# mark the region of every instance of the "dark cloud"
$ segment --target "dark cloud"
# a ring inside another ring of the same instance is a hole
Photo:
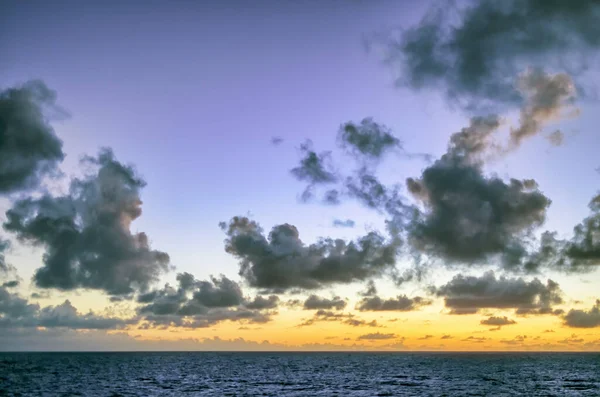
[[[11,266],[6,262],[5,252],[9,249],[11,243],[7,240],[3,239],[0,236],[0,273],[6,273],[10,271],[11,270]]]
[[[120,328],[138,321],[134,318],[130,319],[124,319],[113,317],[107,317],[90,312],[83,314],[78,312],[76,308],[72,306],[71,302],[67,300],[61,304],[56,306],[49,306],[41,308],[36,304],[32,304],[14,293],[10,293],[6,288],[0,286],[0,327],[20,328],[29,327],[62,328],[74,329],[103,330]]]
[[[361,335],[356,339],[358,340],[381,340],[394,339],[398,336],[397,335],[393,333],[382,333],[376,332],[378,333],[372,333]]]
[[[137,301],[142,304],[138,308],[138,313],[144,320],[143,328],[168,328],[168,326],[194,328],[206,328],[224,321],[237,321],[253,323],[263,323],[270,320],[270,313],[266,310],[278,308],[279,299],[276,295],[267,297],[257,296],[252,300],[248,300],[244,297],[238,284],[224,276],[217,278],[212,276],[210,281],[199,281],[188,273],[179,273],[177,277],[178,286],[166,285],[161,289],[138,295]]]
[[[420,340],[426,340],[430,339],[434,337],[433,335],[426,335],[417,339]]]
[[[96,158],[87,157],[82,161],[95,170],[82,179],[75,179],[71,182],[69,195],[56,197],[46,194],[39,199],[29,198],[17,201],[7,213],[5,229],[15,233],[20,241],[45,246],[44,265],[35,272],[34,279],[37,287],[69,290],[80,288],[99,289],[113,295],[126,295],[137,289],[144,291],[169,269],[169,257],[166,253],[151,249],[145,233],[131,233],[130,224],[141,215],[141,205],[140,192],[145,184],[132,167],[118,162],[110,149],[103,149]]]
[[[344,220],[338,219],[334,219],[332,223],[334,227],[343,228],[352,228],[355,226],[355,222],[353,220],[349,219]]]
[[[529,236],[533,229],[543,224],[551,201],[539,191],[535,181],[511,179],[508,183],[497,177],[484,175],[479,155],[490,145],[486,138],[497,126],[498,121],[494,118],[476,118],[471,121],[471,126],[453,135],[447,153],[425,170],[419,179],[407,178],[407,188],[425,209],[415,214],[408,226],[409,241],[416,252],[424,252],[447,261],[464,263],[487,262],[491,256],[500,256],[506,268],[516,266],[525,252],[524,239]]]
[[[376,320],[371,320],[373,321],[368,322],[365,320],[353,318],[350,318],[342,322],[345,324],[355,327],[367,326],[368,327],[380,327]]]
[[[55,108],[56,94],[40,81],[36,80],[27,82],[21,86],[0,91],[0,194],[32,188],[38,185],[42,177],[54,174],[57,169],[57,165],[63,160],[62,142],[55,134],[45,115],[46,110]]]
[[[385,300],[377,296],[363,298],[362,300],[358,302],[356,309],[360,311],[410,311],[417,310],[421,307],[432,303],[429,300],[419,297],[410,298],[405,295],[400,295],[395,298],[391,298]]]
[[[251,301],[250,301],[244,305],[247,309],[257,310],[274,309],[278,307],[280,299],[275,295],[271,295],[266,298],[262,296],[257,296]]]
[[[2,285],[2,287],[7,288],[14,288],[18,286],[19,285],[19,281],[17,280],[13,280],[5,282]]]
[[[244,302],[243,294],[238,284],[222,275],[220,279],[212,277],[210,282],[208,281],[197,281],[197,288],[193,295],[193,300],[199,304],[208,308],[214,308],[238,306]]]
[[[573,235],[570,239],[558,239],[556,232],[544,232],[541,236],[538,249],[521,259],[525,266],[533,269],[544,268],[548,268],[568,272],[587,272],[597,268],[600,264],[600,219],[600,193],[590,200],[589,207],[592,213],[587,217],[574,228]]]
[[[300,240],[298,231],[295,226],[287,224],[274,226],[268,236],[264,235],[263,231],[257,223],[244,217],[235,217],[228,223],[221,223],[221,228],[226,232],[225,250],[240,260],[240,274],[251,286],[276,291],[282,291],[294,288],[313,289],[337,283],[349,283],[363,280],[381,274],[394,266],[399,243],[393,239],[387,240],[381,235],[375,232],[371,232],[355,241],[347,242],[340,239],[322,239],[316,243],[307,245]]]
[[[375,296],[377,293],[377,289],[375,284],[373,280],[369,280],[366,285],[364,291],[359,291],[358,295],[365,297]]]
[[[522,278],[509,278],[503,277],[497,278],[491,270],[480,277],[457,275],[448,283],[438,288],[433,288],[433,292],[438,296],[444,298],[446,307],[452,310],[453,314],[467,314],[475,313],[484,308],[509,309],[515,309],[517,314],[558,314],[551,306],[562,303],[561,292],[558,284],[551,280],[544,284],[536,278],[531,281],[527,281]]]
[[[447,335],[443,335],[440,339],[444,340],[453,339],[453,336],[446,334]]]
[[[300,149],[303,155],[300,161],[300,165],[294,168],[290,171],[293,176],[300,181],[308,183],[308,184],[301,197],[303,201],[309,201],[314,195],[313,191],[315,186],[331,184],[338,182],[338,177],[333,168],[331,160],[331,152],[326,152],[318,153],[313,150],[311,141],[308,141],[301,145]]]
[[[303,308],[306,310],[315,310],[322,309],[329,310],[333,309],[338,310],[342,310],[347,306],[347,302],[338,296],[336,296],[330,299],[321,297],[313,294],[308,297],[303,304]]]
[[[596,300],[595,305],[589,310],[581,310],[571,309],[564,317],[564,324],[569,327],[578,328],[589,328],[600,327],[600,300]]]
[[[516,321],[510,319],[505,316],[503,317],[491,316],[486,319],[481,320],[479,324],[499,327],[507,325],[511,325],[516,324]]]
[[[342,313],[336,312],[329,310],[320,309],[314,313],[313,317],[306,320],[299,324],[298,327],[302,327],[309,326],[313,325],[318,322],[337,322],[354,327],[360,327],[364,326],[369,327],[380,327],[376,320],[371,321],[369,322],[365,320],[358,318],[352,314],[346,313]]]
[[[385,154],[393,149],[402,147],[399,139],[394,136],[389,128],[382,124],[377,123],[371,118],[365,118],[359,124],[351,122],[347,122],[341,126],[338,135],[338,140],[341,147],[357,158],[363,158],[369,161],[375,161],[380,159]]]
[[[390,37],[386,47],[386,62],[399,71],[398,83],[415,89],[430,88],[442,88],[450,101],[471,108],[479,109],[491,106],[520,104],[526,100],[526,96],[515,82],[514,77],[528,66],[566,70],[573,74],[586,69],[588,61],[600,44],[600,28],[597,23],[600,13],[600,4],[594,0],[572,2],[537,0],[510,0],[506,1],[484,0],[473,2],[457,11],[450,6],[434,6],[418,26],[406,30],[398,37]]]

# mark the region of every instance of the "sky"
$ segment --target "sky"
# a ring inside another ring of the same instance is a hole
[[[173,2],[5,2],[0,17],[0,254],[0,350],[555,350],[600,351],[600,216],[597,97],[600,5],[596,2],[492,1],[264,1],[251,3],[239,1]]]

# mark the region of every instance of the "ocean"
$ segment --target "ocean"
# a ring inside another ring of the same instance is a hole
[[[340,353],[160,352],[128,353],[0,353],[0,395],[5,396],[291,396],[595,396],[600,396],[600,353]]]

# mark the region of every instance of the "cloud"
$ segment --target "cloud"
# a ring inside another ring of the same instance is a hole
[[[394,136],[389,128],[382,124],[377,123],[371,118],[364,118],[359,124],[351,122],[347,122],[341,126],[338,135],[338,139],[340,146],[356,158],[363,158],[369,161],[376,161],[380,159],[388,152],[395,148],[401,148],[401,143],[399,139]]]
[[[32,80],[18,87],[10,88],[0,91],[0,194],[29,189],[38,186],[42,178],[56,173],[58,164],[63,160],[62,142],[56,135],[45,114],[47,109],[56,109],[56,93],[48,88],[42,81]]]
[[[9,328],[14,329],[35,327],[98,330],[115,329],[124,327],[129,324],[135,323],[138,319],[124,319],[113,317],[106,317],[95,313],[91,311],[85,314],[79,313],[69,300],[65,300],[62,304],[54,306],[47,306],[42,308],[38,305],[29,303],[27,300],[20,297],[15,293],[11,293],[4,287],[0,287],[0,328],[4,329]]]
[[[533,229],[543,224],[551,201],[539,191],[535,181],[511,179],[508,183],[495,176],[488,177],[483,174],[480,155],[488,145],[486,136],[496,128],[498,122],[495,118],[476,118],[471,120],[471,126],[451,136],[448,152],[432,165],[424,170],[420,178],[407,178],[408,191],[423,205],[423,211],[417,211],[407,226],[409,242],[417,252],[430,254],[449,263],[465,263],[488,262],[491,256],[500,256],[506,268],[515,267],[525,254],[524,239],[530,235]]]
[[[596,23],[600,10],[600,5],[594,1],[581,1],[574,4],[558,1],[552,2],[533,0],[512,0],[499,2],[492,0],[474,2],[456,11],[450,6],[434,6],[418,26],[407,29],[398,38],[390,35],[385,46],[387,63],[398,72],[398,83],[415,89],[440,88],[444,90],[449,101],[459,103],[469,109],[478,109],[500,105],[504,107],[522,103],[526,98],[514,81],[514,76],[528,66],[568,70],[573,74],[588,68],[587,62],[600,45],[600,29]]]
[[[357,294],[364,297],[375,296],[377,293],[377,289],[375,284],[373,280],[369,280],[366,285],[364,291],[361,291]]]
[[[461,340],[461,341],[466,342],[481,343],[486,341],[490,339],[483,337],[478,337],[470,336],[466,338]]]
[[[17,280],[13,280],[5,282],[2,285],[2,287],[7,288],[14,288],[18,286],[19,285],[19,281]]]
[[[538,248],[522,259],[526,266],[533,268],[547,268],[567,272],[587,272],[592,271],[600,265],[600,240],[598,236],[600,232],[600,194],[596,194],[592,199],[588,205],[592,213],[573,228],[573,236],[569,239],[561,239],[557,238],[557,233],[553,232],[544,232],[541,236]]]
[[[220,226],[226,233],[225,247],[226,251],[239,259],[240,274],[251,286],[276,291],[285,291],[293,288],[314,289],[338,283],[348,283],[364,280],[381,274],[395,265],[398,243],[394,240],[387,240],[380,234],[371,232],[350,243],[340,239],[321,239],[317,243],[306,245],[300,240],[298,231],[295,226],[288,224],[274,226],[268,236],[264,235],[260,225],[244,217],[233,217],[229,223],[222,222]]]
[[[443,297],[447,308],[451,309],[453,314],[475,313],[484,308],[507,309],[515,309],[517,314],[558,314],[551,306],[562,303],[561,293],[558,284],[549,279],[545,285],[536,278],[529,282],[521,278],[509,278],[503,277],[497,278],[493,272],[489,271],[480,277],[457,275],[448,283],[438,288],[432,288],[436,296]]]
[[[5,273],[9,272],[12,268],[6,261],[5,253],[9,248],[11,243],[7,240],[3,239],[0,236],[0,273]]]
[[[354,221],[350,219],[342,220],[338,219],[334,219],[332,223],[334,227],[343,228],[352,228],[355,226],[355,222]]]
[[[560,130],[556,130],[547,136],[547,140],[554,146],[562,146],[564,142],[564,135]]]
[[[405,295],[400,295],[395,298],[391,298],[385,300],[377,296],[363,298],[362,300],[358,302],[356,309],[360,311],[409,311],[418,310],[421,306],[430,305],[431,301],[418,296],[413,298],[410,298]]]
[[[280,300],[278,296],[274,295],[271,295],[266,298],[262,296],[256,296],[253,300],[249,302],[244,305],[247,309],[259,310],[272,309],[277,309]]]
[[[314,313],[313,317],[306,320],[299,324],[298,327],[302,327],[309,326],[313,325],[318,322],[337,322],[354,327],[359,327],[363,326],[372,327],[380,327],[376,320],[368,322],[362,319],[356,317],[352,314],[348,313],[343,313],[335,312],[328,310],[321,309]]]
[[[372,327],[380,327],[376,320],[371,320],[373,321],[368,322],[365,320],[358,319],[354,318],[350,318],[346,320],[342,323],[355,327],[365,326]]]
[[[570,106],[569,105],[574,101],[576,94],[575,86],[570,76],[564,73],[551,75],[539,70],[529,70],[519,78],[519,87],[525,97],[525,103],[520,112],[520,127],[510,130],[510,140],[507,150],[513,150],[519,147],[524,140],[538,134],[548,122],[559,119]],[[554,131],[550,142],[558,142],[559,137],[562,144],[562,136],[559,131]],[[571,109],[571,113],[576,114],[576,109]]]
[[[238,284],[224,276],[217,277],[211,277],[210,281],[195,280],[189,273],[180,273],[177,277],[178,285],[174,287],[167,284],[161,289],[138,295],[137,300],[141,305],[137,308],[138,314],[146,321],[141,328],[166,328],[171,326],[189,328],[206,328],[224,321],[236,321],[252,323],[264,323],[270,321],[270,309],[277,309],[279,298],[275,296],[268,297],[256,296],[252,301],[245,298]]]
[[[440,339],[444,340],[453,339],[453,336],[446,334],[444,335],[440,338]]]
[[[300,146],[300,150],[303,156],[300,161],[300,165],[290,170],[291,174],[298,180],[309,184],[301,195],[302,201],[309,201],[313,196],[313,190],[316,185],[324,185],[336,183],[338,179],[331,162],[331,152],[316,153],[312,148],[312,142],[309,140]],[[333,200],[330,196],[329,200]]]
[[[274,137],[272,137],[270,143],[276,146],[277,146],[283,143],[284,139],[280,137],[276,136]]]
[[[55,197],[45,193],[40,199],[28,198],[17,201],[7,213],[6,230],[15,233],[20,241],[45,246],[44,265],[35,271],[34,280],[37,287],[67,290],[82,288],[102,290],[112,295],[125,295],[137,290],[145,290],[169,269],[169,257],[166,253],[151,249],[145,232],[132,234],[130,230],[131,223],[141,215],[141,205],[140,192],[145,184],[132,167],[118,162],[110,149],[103,149],[96,158],[87,157],[82,161],[95,170],[82,179],[72,179],[70,187],[70,195]]]
[[[564,325],[574,328],[589,328],[600,327],[600,300],[596,300],[595,305],[589,310],[583,310],[571,309],[564,317]]]
[[[322,309],[329,310],[333,309],[338,310],[342,310],[347,306],[347,302],[338,296],[336,296],[331,299],[324,298],[313,294],[308,297],[304,303],[303,308],[306,310],[313,310]]]
[[[485,325],[501,327],[501,326],[510,325],[516,324],[516,321],[509,319],[505,316],[504,317],[490,316],[489,318],[481,320],[479,324]]]
[[[398,336],[397,335],[393,333],[382,333],[376,332],[378,333],[370,333],[362,335],[361,335],[356,339],[359,340],[383,340],[394,339]]]
[[[426,335],[417,339],[420,340],[426,340],[430,339],[434,337],[433,335]]]

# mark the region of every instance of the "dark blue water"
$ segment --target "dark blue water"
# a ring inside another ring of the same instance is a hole
[[[504,396],[514,395],[537,396],[600,396],[600,354],[526,353],[174,353],[0,353],[0,395],[17,396],[285,396]]]

